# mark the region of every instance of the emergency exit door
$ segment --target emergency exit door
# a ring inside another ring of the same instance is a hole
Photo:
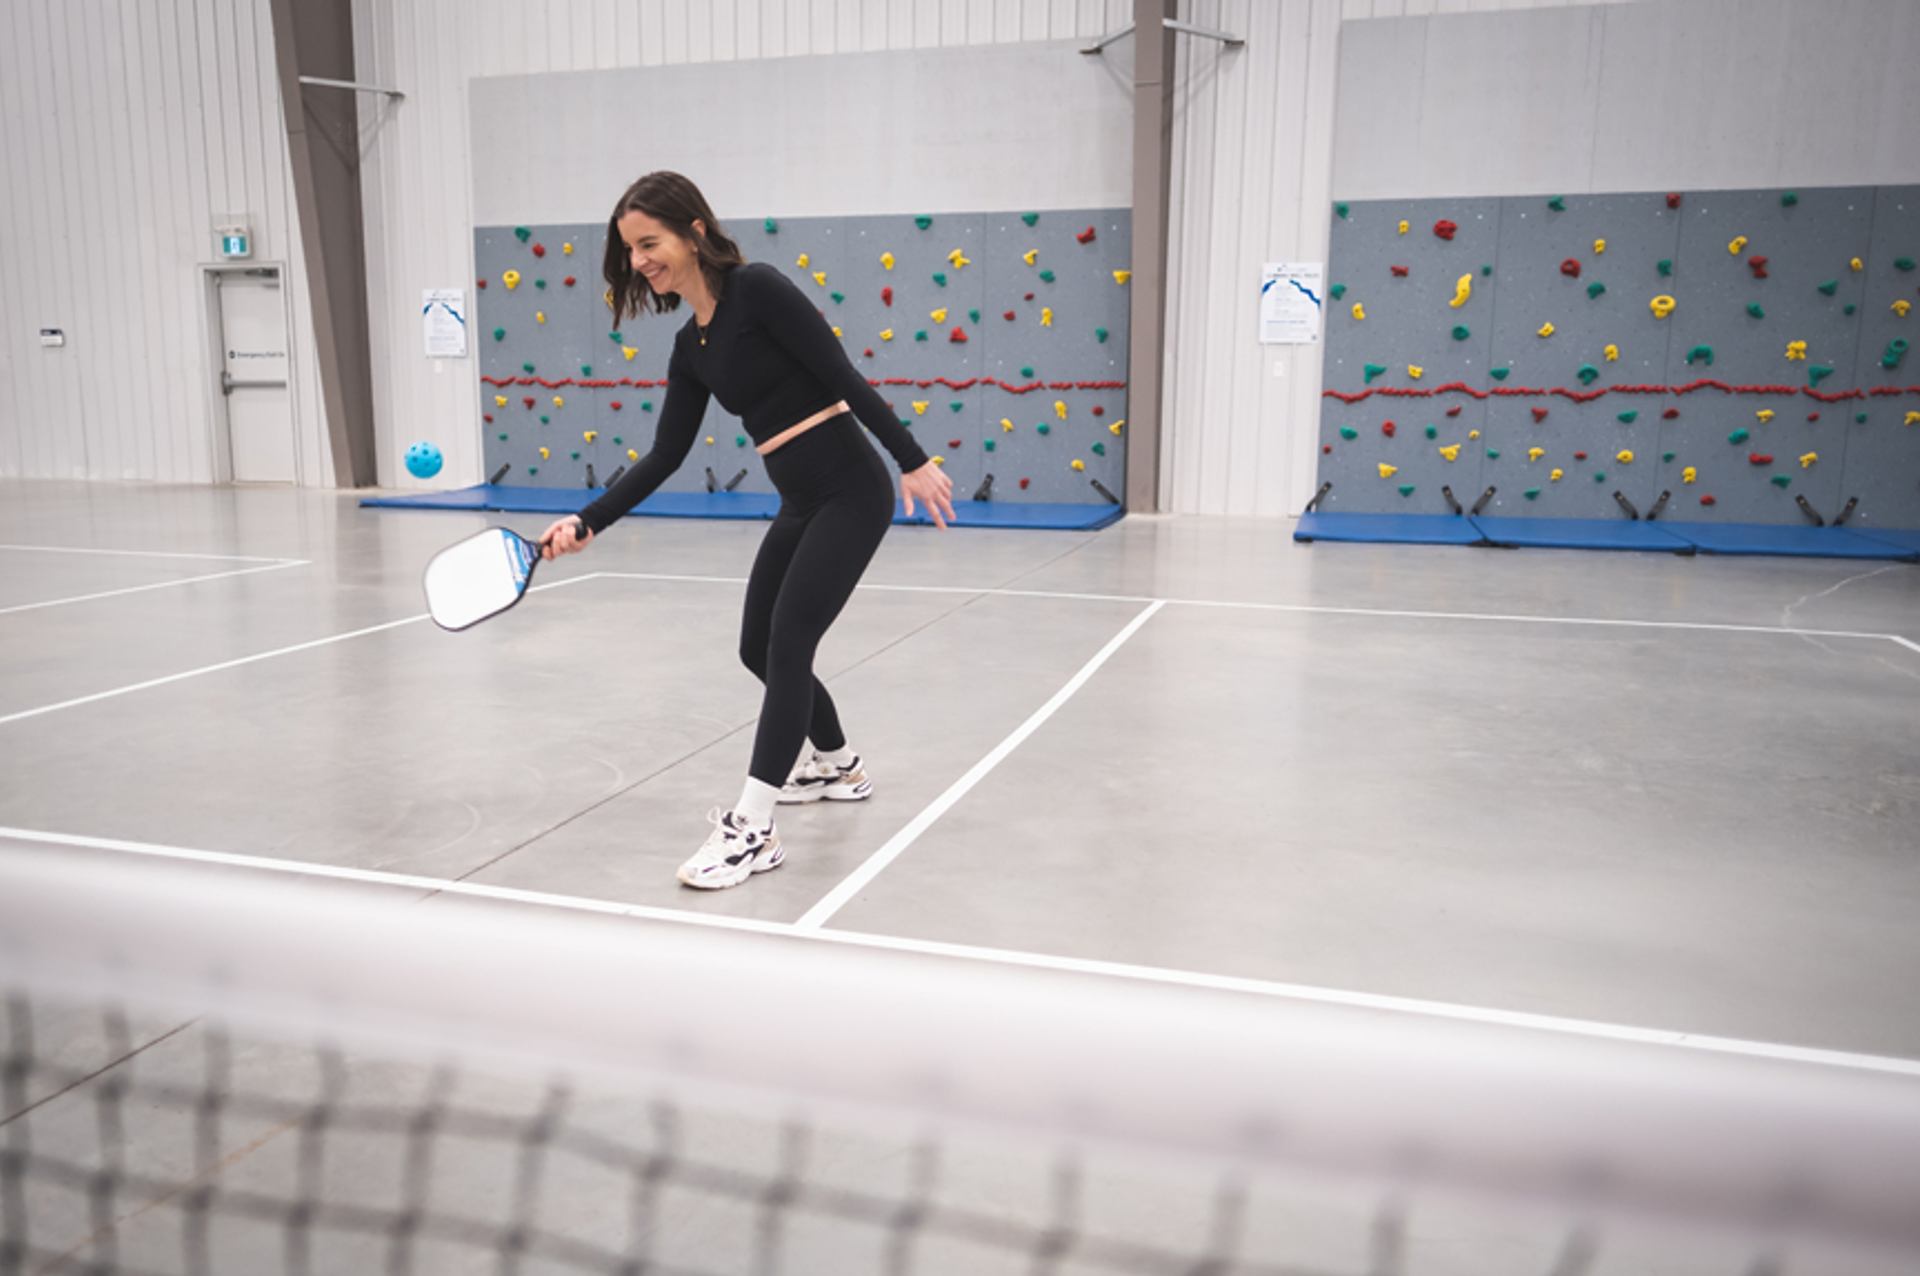
[[[294,436],[288,370],[290,365],[286,306],[278,267],[252,267],[241,270],[223,270],[215,273],[221,400],[224,405],[233,482],[296,483]]]

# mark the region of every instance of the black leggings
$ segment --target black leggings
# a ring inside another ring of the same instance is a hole
[[[895,505],[890,474],[854,416],[843,412],[811,428],[766,456],[766,469],[783,501],[756,557],[746,590],[740,649],[741,662],[766,684],[750,767],[750,777],[778,787],[787,781],[805,741],[828,753],[845,746],[846,738],[830,695],[812,672],[818,643],[845,605],[892,521]]]

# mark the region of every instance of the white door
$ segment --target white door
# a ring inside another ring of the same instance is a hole
[[[217,272],[222,362],[221,387],[226,407],[232,479],[238,482],[295,483],[294,435],[288,379],[289,361],[286,312],[278,268],[263,267]]]

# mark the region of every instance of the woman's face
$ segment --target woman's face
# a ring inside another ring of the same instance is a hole
[[[632,269],[643,277],[656,294],[683,294],[698,276],[699,269],[693,244],[669,227],[640,211],[630,209],[618,219],[617,228],[627,247]],[[704,225],[696,220],[692,225],[703,234]]]

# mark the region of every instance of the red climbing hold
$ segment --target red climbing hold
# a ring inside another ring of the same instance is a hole
[[[866,348],[864,351],[864,357],[870,358],[874,357],[874,351],[870,348]]]
[[[1462,410],[1458,404],[1446,410],[1447,417],[1455,417],[1459,416]]]
[[[1451,241],[1458,229],[1457,224],[1450,220],[1443,219],[1436,222],[1433,228],[1434,235],[1444,240]]]
[[[1764,279],[1768,277],[1768,273],[1766,267],[1769,259],[1761,254],[1749,258],[1747,262],[1755,278]]]
[[[1533,418],[1537,423],[1543,420],[1548,416],[1549,410],[1543,407],[1533,407],[1531,410]]]
[[[1406,277],[1409,273],[1409,268],[1404,265],[1390,265],[1390,270],[1393,276],[1398,277]]]
[[[1392,420],[1384,421],[1381,427],[1382,434],[1388,437],[1394,437],[1397,428]]]
[[[483,420],[487,423],[492,423],[494,419],[491,414],[483,414]]]
[[[530,410],[534,407],[535,399],[529,396],[524,398],[523,401],[526,409]]]
[[[1663,411],[1662,415],[1663,419],[1669,420],[1678,418],[1679,414],[1678,408],[1669,407]]]
[[[1082,232],[1076,235],[1076,240],[1083,244],[1094,242],[1095,238],[1095,227],[1089,226]]]
[[[545,257],[546,251],[543,244],[537,242],[532,245],[532,252],[537,257]]]
[[[576,277],[569,275],[563,278],[563,285],[567,287],[573,287],[576,283]]]
[[[1560,266],[1560,272],[1572,278],[1578,278],[1581,273],[1581,263],[1576,257],[1563,260]]]
[[[1008,321],[1012,321],[1016,319],[1016,312],[1012,310],[1003,311],[1003,318]]]
[[[962,441],[958,439],[950,439],[948,445],[949,449],[957,449],[962,446]]]
[[[1328,444],[1323,446],[1323,454],[1331,454],[1333,450],[1332,445]]]
[[[487,288],[488,284],[486,278],[479,278],[477,281],[477,288],[483,290]]]
[[[1031,292],[1029,292],[1024,295],[1024,299],[1028,301],[1034,300],[1035,294]]]
[[[951,330],[949,339],[951,343],[967,343],[969,339],[962,328],[956,326]]]
[[[1576,451],[1574,454],[1574,459],[1581,461],[1586,460],[1588,454],[1584,451]]]
[[[1750,453],[1748,459],[1751,464],[1757,466],[1764,466],[1773,464],[1774,458],[1772,454]]]
[[[1030,479],[1022,477],[1019,481],[1019,486],[1022,490],[1026,490],[1030,484]]]
[[[1700,499],[1701,506],[1712,506],[1717,504],[1716,498],[1710,494],[1704,494]]]
[[[622,409],[622,401],[611,401],[609,407],[616,412]]]
[[[1091,408],[1091,414],[1096,417],[1104,415],[1104,407],[1096,405]]]
[[[1820,418],[1820,413],[1816,411],[1808,414],[1807,419],[1808,422],[1817,422]]]
[[[893,300],[893,289],[889,286],[882,289],[881,296],[884,304],[891,307]]]
[[[1680,206],[1682,196],[1678,193],[1668,193],[1666,196],[1666,206],[1670,209],[1676,209]],[[1711,503],[1711,498],[1708,498],[1704,503]]]

